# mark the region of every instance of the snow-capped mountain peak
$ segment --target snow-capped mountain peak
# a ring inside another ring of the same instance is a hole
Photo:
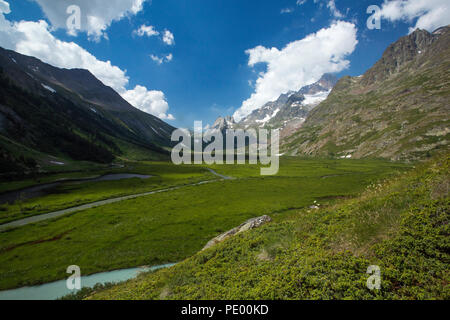
[[[212,129],[216,129],[221,131],[229,129],[233,129],[236,124],[236,123],[233,117],[219,117],[215,122],[211,128]]]
[[[291,91],[280,96],[276,101],[268,102],[260,108],[256,110],[239,122],[239,127],[260,127],[283,128],[291,121],[298,121],[306,118],[309,112],[327,98],[333,88],[337,82],[337,78],[333,75],[329,74],[324,74],[318,82],[301,88],[298,92]]]

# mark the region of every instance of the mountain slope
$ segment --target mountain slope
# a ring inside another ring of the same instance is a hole
[[[418,30],[408,36],[402,38],[387,49],[380,60],[361,77],[345,77],[339,81],[327,99],[311,112],[302,128],[284,141],[283,150],[292,154],[299,154],[361,158],[366,157],[381,157],[395,160],[418,159],[429,155],[438,149],[447,148],[450,132],[450,72],[450,27],[444,27],[432,33],[422,30]]]
[[[86,160],[100,162],[109,162],[116,156],[128,156],[128,150],[139,150],[150,158],[166,156],[168,152],[163,149],[171,145],[170,135],[174,128],[155,117],[133,107],[111,88],[104,85],[88,71],[79,69],[70,70],[55,68],[34,58],[21,55],[13,51],[0,49],[0,79],[1,83],[0,106],[0,130],[2,150],[1,161],[21,163],[19,157],[11,151],[11,145],[15,143],[23,146],[23,150],[27,149],[54,156],[69,157],[76,160]]]

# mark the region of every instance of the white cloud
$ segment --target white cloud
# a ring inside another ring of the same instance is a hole
[[[297,6],[301,6],[307,2],[309,0],[297,0],[297,3],[296,1]],[[313,3],[316,4],[321,2],[322,1],[326,1],[324,0],[313,0]]]
[[[9,13],[11,12],[10,9],[9,3],[6,2],[2,0],[0,0],[0,13],[10,14]]]
[[[335,2],[335,0],[329,0],[327,6],[327,7],[336,19],[337,18],[343,18],[344,16],[337,8]]]
[[[20,34],[22,39],[16,41],[14,47],[10,48],[20,53],[36,57],[41,60],[52,65],[63,68],[82,68],[90,71],[105,84],[113,88],[120,93],[125,91],[128,82],[128,78],[123,70],[117,67],[112,65],[110,61],[101,61],[84,49],[73,42],[64,42],[54,37],[49,31],[49,27],[46,22],[42,20],[38,22],[24,21],[13,24],[11,28]]]
[[[163,42],[167,44],[168,45],[173,45],[175,42],[174,35],[169,30],[165,30],[163,36]]]
[[[427,30],[431,32],[440,27],[450,24],[450,2],[447,0],[393,0],[389,1],[385,0],[380,13],[381,17],[387,19],[392,22],[400,20],[412,23],[417,19],[414,27],[410,28],[410,32],[411,32],[418,28]]]
[[[150,54],[150,58],[155,62],[160,65],[164,62],[164,59],[159,57],[152,54],[151,56]]]
[[[280,13],[283,14],[288,14],[293,12],[295,10],[291,8],[284,8],[283,10],[282,8]]]
[[[255,91],[248,100],[244,101],[242,105],[233,116],[239,121],[254,110],[259,108],[269,101],[275,100],[282,94],[292,90],[298,90],[304,86],[315,82],[325,73],[333,73],[342,71],[350,65],[347,56],[353,52],[358,42],[356,38],[357,30],[355,25],[348,22],[339,21],[332,24],[329,28],[325,28],[300,40],[289,43],[286,47],[280,50],[276,48],[266,48],[261,46],[245,51],[249,56],[248,66],[253,66],[259,63],[267,63],[267,70],[258,76],[255,86]]]
[[[336,5],[336,0],[313,0],[314,5],[315,4],[319,4],[320,9],[322,9],[326,2],[326,6],[334,17],[335,18],[340,19],[345,17],[347,15],[343,14],[340,10],[339,11]],[[307,0],[297,0],[297,6],[301,6],[307,2]],[[347,11],[349,10],[348,8]]]
[[[11,22],[6,19],[5,18],[4,14],[7,14],[11,13],[9,3],[5,2],[7,1],[0,0],[0,44],[5,48],[13,48],[16,41],[20,41],[24,36],[19,32],[13,28]]]
[[[79,0],[75,1],[71,0],[33,0],[38,3],[49,20],[53,28],[58,29],[60,28],[65,29],[67,28],[66,22],[69,16],[66,11],[69,6],[74,4],[80,7],[81,11],[81,31],[87,32],[89,38],[97,41],[102,37],[107,37],[106,31],[113,21],[118,21],[128,16],[135,15],[143,9],[143,3],[148,0],[109,0],[105,2],[104,0]],[[69,30],[69,34],[75,34]]]
[[[169,62],[173,60],[173,53],[172,55],[171,53],[167,55],[162,57],[159,57],[155,55],[150,55],[150,58],[155,62],[160,65],[164,63],[165,62]]]
[[[141,110],[148,113],[153,114],[162,119],[174,120],[175,119],[173,115],[167,113],[169,106],[166,100],[163,92],[154,90],[150,91],[146,88],[138,85],[133,90],[129,90],[122,96],[133,105],[139,105]]]
[[[134,31],[134,34],[136,34],[141,37],[145,36],[144,35],[148,37],[157,36],[160,34],[159,32],[155,30],[154,26],[148,26],[144,24],[142,25],[141,25],[139,29]]]
[[[90,71],[95,76],[105,84],[113,88],[135,107],[152,114],[165,119],[170,119],[174,117],[166,114],[169,108],[163,92],[157,91],[149,91],[145,87],[139,86],[132,90],[127,90],[129,79],[125,71],[116,66],[112,65],[110,61],[101,61],[80,46],[73,42],[65,42],[56,38],[51,34],[49,25],[44,21],[35,22],[29,21],[24,21],[12,23],[5,18],[4,13],[9,12],[9,7],[4,0],[0,0],[0,46],[13,50],[26,55],[33,56],[45,62],[60,68],[82,68]],[[139,99],[135,98],[137,90],[140,94],[145,89],[148,93],[146,99]]]
[[[133,33],[141,37],[145,35],[149,37],[154,36],[159,36],[161,33],[158,31],[152,26],[148,26],[144,24],[142,25],[141,25],[139,29],[135,30]],[[174,45],[175,41],[173,33],[172,34],[169,30],[165,30],[162,34],[162,40],[165,44],[170,45]],[[164,58],[160,58],[156,56],[152,55],[151,54],[151,58],[156,62],[160,64],[164,63]],[[172,56],[171,54],[165,57],[167,62],[172,60]]]

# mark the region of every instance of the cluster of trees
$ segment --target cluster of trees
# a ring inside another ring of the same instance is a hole
[[[26,174],[30,174],[37,173],[38,165],[35,159],[23,155],[19,155],[15,156],[7,151],[2,149],[0,152],[0,181],[7,181],[11,179],[16,179],[21,177]]]

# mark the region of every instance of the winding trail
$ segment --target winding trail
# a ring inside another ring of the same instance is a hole
[[[54,218],[68,214],[102,206],[123,201],[160,193],[176,190],[187,187],[201,185],[205,184],[219,181],[224,180],[231,180],[235,178],[222,175],[209,168],[206,168],[209,172],[221,178],[221,180],[211,180],[203,181],[196,183],[190,184],[143,193],[114,198],[95,202],[57,211],[30,217],[14,221],[4,224],[0,225],[0,232],[24,226],[30,224]]]
[[[232,177],[222,175],[209,168],[206,169],[211,172],[213,174],[225,180],[234,180],[234,178]]]

